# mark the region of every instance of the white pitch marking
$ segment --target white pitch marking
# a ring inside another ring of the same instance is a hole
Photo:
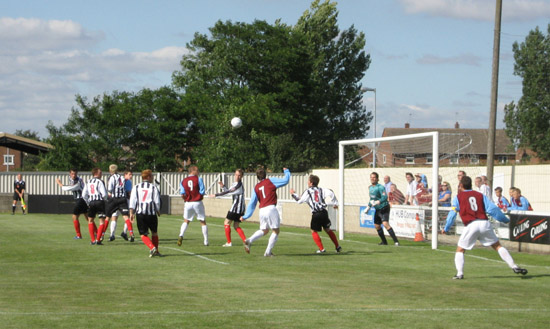
[[[225,262],[219,261],[203,256],[187,251],[186,250],[178,249],[170,247],[163,247],[163,249],[168,249],[176,251],[185,253],[202,259],[212,262],[224,265],[230,265],[230,264]]]

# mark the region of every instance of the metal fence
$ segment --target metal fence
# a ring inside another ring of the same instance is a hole
[[[36,195],[48,195],[71,194],[68,192],[64,192],[55,182],[56,178],[59,178],[63,184],[68,184],[69,177],[67,172],[22,172],[22,178],[26,183],[26,193]],[[181,173],[161,172],[155,174],[155,178],[160,188],[161,194],[166,195],[175,196],[179,195],[181,181],[187,176],[187,173]],[[221,191],[217,182],[222,181],[228,187],[234,182],[234,173],[225,173],[199,173],[205,184],[206,194],[214,194]],[[278,192],[279,199],[284,200],[291,200],[290,191],[291,187],[300,193],[307,189],[308,173],[292,173],[290,183],[286,186],[281,188]],[[18,173],[16,172],[5,172],[0,174],[0,193],[14,193],[14,182]],[[245,191],[246,198],[248,198],[253,188],[258,181],[255,174],[245,173],[242,179]],[[91,173],[87,172],[78,174],[85,182],[92,178]],[[135,185],[140,182],[141,178],[138,172],[135,172],[132,180]],[[271,173],[267,177],[283,177],[283,173]],[[108,174],[104,174],[104,181],[108,180]]]

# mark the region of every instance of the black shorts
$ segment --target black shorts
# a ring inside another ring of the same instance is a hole
[[[80,198],[78,199],[76,199],[75,205],[73,209],[73,215],[77,215],[77,216],[81,214],[86,214],[88,211],[88,206],[84,200],[85,199]]]
[[[136,216],[138,228],[140,235],[147,235],[149,230],[153,233],[157,233],[158,223],[158,217],[155,215],[149,215],[137,214]]]
[[[229,211],[227,212],[226,218],[235,222],[241,222],[240,218],[245,214],[243,213],[241,214]]]
[[[16,201],[21,201],[21,198],[17,192],[14,192],[13,196],[13,200]],[[23,194],[23,198],[24,200],[24,196]]]
[[[106,209],[106,216],[108,217],[112,217],[119,209],[123,216],[128,216],[129,214],[128,200],[124,197],[120,198],[114,198],[107,202],[105,207]]]
[[[374,218],[374,224],[376,224],[381,225],[384,221],[388,222],[389,221],[390,207],[389,205],[381,209],[376,209],[375,215]]]
[[[323,210],[318,212],[312,213],[312,217],[310,226],[311,230],[318,232],[322,231],[322,228],[329,229],[331,225],[330,219],[329,219],[327,210]]]
[[[98,218],[105,218],[105,201],[103,200],[97,200],[95,201],[91,201],[89,205],[88,214],[87,214],[89,218],[95,218],[97,214]]]

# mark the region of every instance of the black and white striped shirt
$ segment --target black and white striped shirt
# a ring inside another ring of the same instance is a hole
[[[307,189],[299,198],[297,194],[292,194],[292,197],[299,203],[306,203],[310,206],[312,213],[315,213],[327,209],[327,204],[325,201],[326,196],[331,198],[331,205],[337,206],[338,202],[335,195],[333,191],[329,189],[312,186]]]
[[[109,177],[107,188],[107,190],[110,196],[114,198],[125,198],[126,196],[125,190],[124,187],[124,179],[121,174],[115,173]]]
[[[84,189],[82,194],[82,198],[88,203],[92,201],[98,201],[105,200],[107,196],[107,192],[106,191],[104,182],[98,178],[94,177],[89,180]]]
[[[223,192],[215,194],[216,197],[221,196],[227,195],[231,195],[233,202],[230,210],[228,211],[239,214],[244,214],[245,210],[244,188],[242,182],[238,182],[234,182],[232,186],[229,189],[224,186],[223,188]]]
[[[133,186],[130,198],[129,208],[134,209],[137,214],[148,215],[155,215],[159,214],[161,205],[160,202],[160,193],[158,188],[154,184],[147,182],[143,182]]]

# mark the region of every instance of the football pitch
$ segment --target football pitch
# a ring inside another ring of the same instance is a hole
[[[511,252],[517,264],[530,270],[526,276],[515,275],[492,249],[478,248],[466,253],[465,280],[450,280],[454,274],[454,246],[440,246],[440,250],[432,250],[430,244],[402,240],[402,246],[378,246],[379,237],[346,233],[346,240],[342,241],[343,253],[337,254],[327,234],[321,234],[327,253],[318,255],[309,229],[283,227],[272,258],[262,257],[269,237],[256,241],[249,255],[245,253],[237,233],[232,230],[233,248],[222,248],[225,238],[222,219],[208,218],[210,246],[203,246],[200,223],[191,222],[181,248],[176,245],[182,216],[162,216],[159,221],[160,252],[166,257],[149,258],[148,250],[138,237],[133,244],[119,237],[124,222],[119,218],[117,240],[91,247],[86,223],[81,218],[82,240],[73,240],[74,229],[69,215],[19,214],[13,215],[0,213],[0,327],[7,328],[547,328],[550,321],[550,256]],[[247,237],[258,229],[258,223],[241,224]]]

